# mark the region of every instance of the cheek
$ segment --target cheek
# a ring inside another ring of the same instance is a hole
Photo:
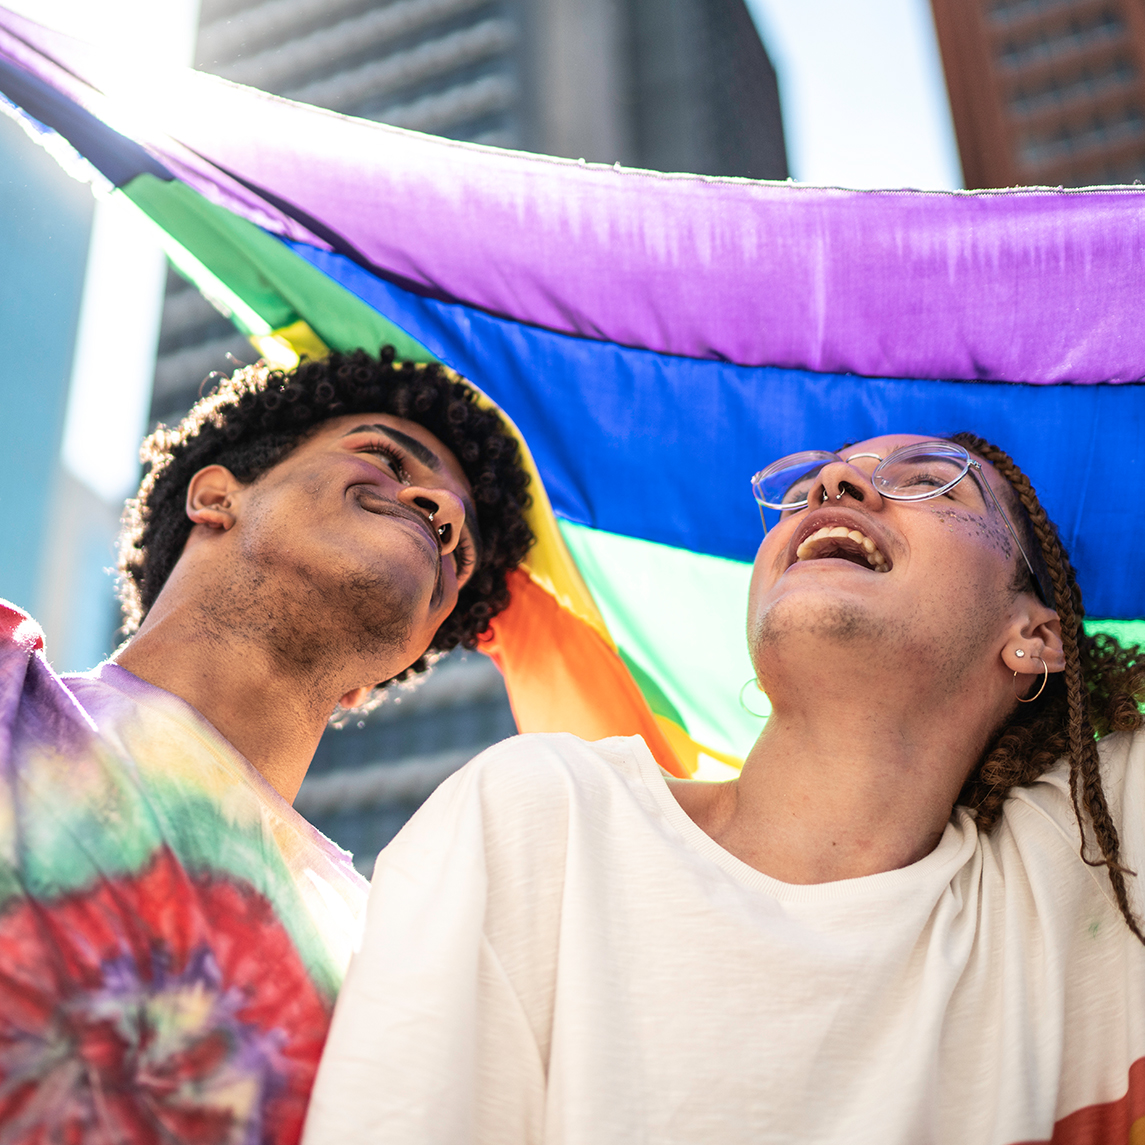
[[[956,534],[963,540],[992,550],[1008,561],[1014,554],[1012,539],[1007,529],[993,518],[952,509],[937,509],[932,512],[949,533]]]
[[[927,578],[935,591],[951,605],[956,595],[972,597],[972,608],[978,611],[991,609],[993,601],[1002,599],[1012,577],[1013,547],[1007,534],[1000,534],[993,523],[979,515],[951,510],[936,510],[934,514],[937,529],[927,545],[929,553]]]
[[[767,591],[773,579],[771,572],[774,556],[769,550],[768,537],[761,545],[757,552],[752,571],[749,588],[749,611],[753,602],[758,599],[760,594]]]

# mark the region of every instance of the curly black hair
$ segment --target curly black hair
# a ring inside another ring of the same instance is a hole
[[[535,539],[523,515],[530,502],[520,448],[496,411],[478,406],[474,390],[446,366],[395,361],[395,349],[385,345],[376,358],[362,349],[303,362],[288,372],[261,363],[240,369],[199,400],[175,428],[160,425],[143,443],[140,456],[147,468],[138,493],[126,506],[119,542],[119,592],[125,636],[136,631],[177,563],[193,526],[184,509],[187,486],[195,472],[214,463],[225,467],[242,483],[249,484],[273,467],[326,420],[345,414],[375,412],[400,416],[426,428],[454,453],[472,487],[483,548],[480,563],[430,644],[430,652],[445,652],[459,645],[472,649],[491,621],[509,602],[506,574],[520,563]],[[393,679],[403,680],[426,669],[431,659],[425,654]]]

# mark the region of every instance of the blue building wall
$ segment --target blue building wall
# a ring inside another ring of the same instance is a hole
[[[0,595],[30,611],[37,609],[53,497],[57,482],[60,445],[94,204],[90,189],[66,175],[52,157],[32,141],[7,116],[0,116],[0,449]]]

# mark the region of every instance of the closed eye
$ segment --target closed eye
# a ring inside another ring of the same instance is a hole
[[[410,485],[411,481],[405,467],[405,459],[401,451],[384,439],[378,438],[366,442],[354,450],[355,452],[375,455],[383,459],[393,476],[403,484]]]
[[[909,480],[904,483],[904,487],[912,487],[921,486],[926,487],[939,488],[947,483],[947,479],[938,476],[925,473],[918,473],[911,476]]]
[[[459,580],[474,566],[474,549],[472,545],[463,534],[453,551],[456,572]]]

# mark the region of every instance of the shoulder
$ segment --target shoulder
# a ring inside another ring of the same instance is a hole
[[[1118,732],[1107,735],[1098,742],[1098,750],[1102,785],[1111,814],[1119,828],[1126,816],[1132,814],[1143,793],[1141,789],[1145,784],[1145,729],[1134,732]],[[1068,758],[1062,758],[1031,784],[1015,788],[1008,803],[1017,801],[1035,805],[1046,814],[1056,819],[1066,818],[1072,820],[1074,816],[1070,787],[1070,764]]]
[[[1145,861],[1145,729],[1134,732],[1115,732],[1098,742],[1101,785],[1110,816],[1118,834],[1122,864],[1132,870],[1139,870]],[[1027,836],[1036,831],[1038,822],[1051,826],[1079,857],[1082,841],[1070,789],[1070,763],[1064,757],[1031,784],[1014,789],[1006,803],[1003,820],[1017,837]],[[1092,849],[1092,832],[1087,830],[1090,853]]]
[[[471,846],[483,849],[517,840],[522,843],[566,838],[570,819],[603,821],[618,801],[630,802],[633,793],[642,787],[645,770],[656,766],[641,737],[615,738],[592,742],[564,734],[519,734],[489,748],[443,782],[393,841],[386,851],[440,847],[445,839],[453,846]]]
[[[487,799],[535,794],[550,797],[560,794],[589,793],[639,782],[642,757],[648,751],[640,737],[618,737],[592,742],[567,733],[537,733],[512,737],[482,752],[456,774],[452,781],[475,788]]]
[[[43,648],[42,633],[34,620],[21,609],[0,597],[0,647],[7,653],[14,653],[26,657]]]

